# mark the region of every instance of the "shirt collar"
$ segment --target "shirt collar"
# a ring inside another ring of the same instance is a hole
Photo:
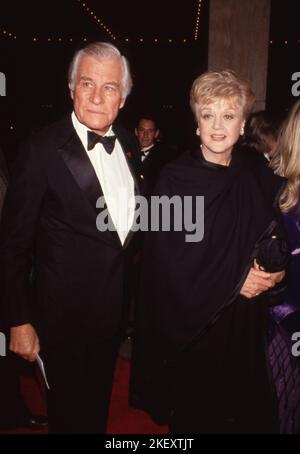
[[[87,132],[91,130],[85,126],[87,125],[85,125],[79,121],[74,111],[73,111],[71,116],[73,125],[79,137],[82,142],[85,149],[87,150]],[[112,129],[112,124],[104,135],[105,136],[109,136],[114,135]]]
[[[144,152],[149,152],[151,149],[152,148],[154,147],[154,144],[150,145],[151,146],[141,148],[141,151]]]

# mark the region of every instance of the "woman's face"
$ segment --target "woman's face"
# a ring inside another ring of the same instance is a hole
[[[200,138],[202,143],[202,151],[205,158],[208,161],[224,165],[228,165],[231,159],[231,155],[234,144],[236,143],[244,126],[245,122],[242,109],[229,99],[217,98],[208,104],[199,106],[198,115],[198,126],[200,134]]]

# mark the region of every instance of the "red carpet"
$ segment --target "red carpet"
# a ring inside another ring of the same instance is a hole
[[[119,357],[114,383],[108,429],[108,433],[115,434],[162,434],[168,434],[168,428],[154,424],[145,412],[128,407],[128,392],[129,370],[130,364],[129,360]]]
[[[169,428],[155,425],[151,420],[143,411],[133,409],[128,406],[128,392],[129,370],[130,364],[129,360],[119,357],[116,370],[109,418],[108,431],[109,434],[167,434]],[[45,399],[43,389],[43,385],[38,383],[33,377],[22,377],[22,390],[28,405],[32,412],[38,414],[45,414],[46,410],[45,405]],[[39,434],[48,433],[45,431],[33,431],[26,429],[20,429],[12,431],[0,431],[0,434]]]

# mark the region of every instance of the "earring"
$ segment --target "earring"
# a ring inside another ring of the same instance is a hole
[[[245,131],[244,130],[244,126],[242,126],[240,131],[240,135],[243,136]]]
[[[198,127],[196,130],[196,135],[199,136],[200,136],[200,132]]]

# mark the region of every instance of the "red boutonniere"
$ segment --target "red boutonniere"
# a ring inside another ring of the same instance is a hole
[[[126,154],[126,155],[129,159],[132,158],[133,154],[131,151],[128,151]]]

